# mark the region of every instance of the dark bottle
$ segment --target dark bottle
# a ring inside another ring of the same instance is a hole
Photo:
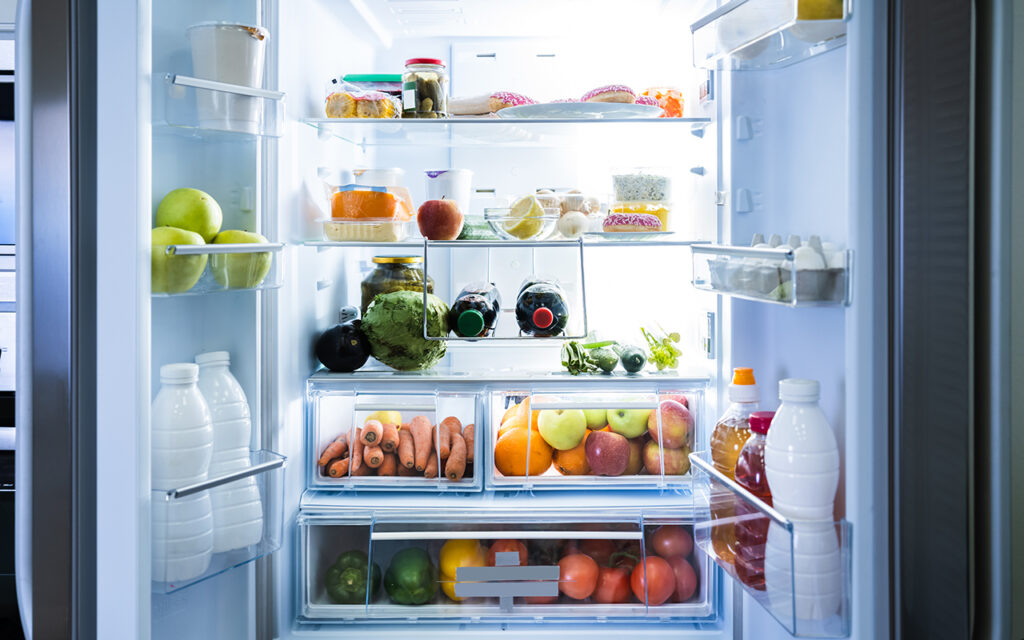
[[[564,292],[557,281],[531,278],[525,281],[519,292],[516,307],[516,318],[522,333],[539,337],[555,336],[563,333],[569,319],[569,310]]]
[[[479,337],[492,335],[495,330],[501,307],[501,297],[494,283],[474,282],[464,287],[452,305],[449,315],[450,325],[455,333],[462,337]]]

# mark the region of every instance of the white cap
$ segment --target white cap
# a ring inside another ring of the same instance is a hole
[[[195,356],[195,362],[199,365],[222,364],[230,364],[230,353],[227,351],[214,351],[199,354]]]
[[[800,402],[817,402],[820,396],[820,386],[818,381],[807,379],[784,379],[779,382],[779,397],[781,401]]]
[[[162,382],[195,382],[198,378],[198,365],[191,363],[174,363],[161,366],[160,371],[160,377]]]

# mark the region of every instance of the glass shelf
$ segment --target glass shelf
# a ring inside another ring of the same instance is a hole
[[[519,120],[468,117],[438,120],[404,119],[348,119],[306,118],[301,121],[317,129],[321,138],[335,137],[360,146],[429,146],[436,147],[485,146],[499,144],[503,146],[539,147],[560,145],[569,137],[576,135],[598,135],[612,127],[619,128],[625,127],[632,133],[639,134],[646,133],[658,140],[675,132],[688,132],[700,138],[711,121],[710,118],[580,119],[551,119]]]
[[[153,283],[161,282],[163,291],[153,291],[152,297],[171,297],[208,294],[223,291],[265,290],[279,288],[282,283],[282,268],[279,253],[284,248],[284,243],[225,243],[194,245],[158,245],[155,250],[163,246],[165,255],[161,256],[162,261],[153,264]]]
[[[721,64],[726,68],[746,70],[775,68],[789,65],[844,45],[849,8],[846,0],[714,0],[711,4],[714,9],[691,25],[694,65],[714,70]],[[821,19],[804,19],[812,14]]]
[[[677,386],[681,388],[705,387],[710,379],[702,373],[682,371],[647,371],[639,373],[618,372],[574,376],[565,371],[531,371],[520,368],[511,369],[486,368],[478,370],[463,369],[453,370],[445,361],[430,370],[406,372],[394,370],[371,359],[363,368],[351,373],[338,373],[320,369],[312,374],[308,380],[315,382],[331,382],[347,385],[384,380],[414,384],[466,383],[476,386],[488,383],[530,385],[539,382],[546,383],[550,389],[586,386],[597,388],[620,388],[624,386],[647,385],[653,383]],[[522,348],[520,343],[511,343],[517,348]]]
[[[264,137],[280,137],[284,110],[283,106],[284,92],[219,82],[177,74],[164,74],[165,87],[162,118],[154,117],[155,125],[161,132],[172,133],[194,138],[231,140],[241,138]]]
[[[429,248],[541,248],[563,246],[579,246],[579,240],[554,239],[541,241],[481,240],[429,241]],[[700,240],[687,239],[681,234],[671,234],[666,236],[649,239],[630,239],[618,240],[606,238],[583,238],[583,245],[588,248],[637,247],[641,246],[656,247],[683,247],[707,242]],[[304,245],[322,249],[343,247],[352,248],[366,247],[371,248],[410,248],[423,249],[424,239],[411,239],[400,242],[347,241],[343,242],[331,241],[305,241]]]

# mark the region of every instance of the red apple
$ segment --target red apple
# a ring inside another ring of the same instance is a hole
[[[651,412],[648,422],[648,429],[653,441],[660,444],[666,448],[674,449],[688,445],[694,426],[694,420],[688,408],[676,400],[663,400],[659,405],[659,412]],[[661,415],[661,434],[659,438],[658,413]]]
[[[664,459],[664,475],[684,475],[690,470],[689,451],[687,447],[672,449],[660,447],[655,440],[651,440],[644,445],[643,456],[644,465],[649,474],[656,475],[662,473],[662,459]]]
[[[644,436],[629,439],[630,452],[629,459],[627,466],[622,475],[638,475],[644,467],[643,460],[643,456],[642,452],[644,443]]]
[[[689,409],[689,403],[687,398],[683,395],[679,394],[680,395],[669,395],[662,398],[664,400],[673,400],[678,402]]]
[[[427,200],[418,208],[417,223],[421,234],[426,238],[432,240],[455,240],[461,232],[463,224],[463,214],[454,200]]]

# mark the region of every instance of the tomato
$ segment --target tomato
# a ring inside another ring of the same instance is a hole
[[[672,568],[665,559],[655,556],[649,556],[634,568],[631,578],[631,585],[634,594],[642,603],[646,602],[649,606],[663,605],[675,591],[676,587],[675,575]]]
[[[554,596],[529,596],[523,598],[527,604],[552,604],[558,602],[558,595]]]
[[[655,553],[664,558],[678,555],[686,557],[693,551],[693,537],[687,529],[678,525],[662,525],[652,535],[652,546]]]
[[[682,556],[675,556],[668,559],[668,562],[674,572],[675,580],[675,590],[673,594],[673,602],[684,602],[691,598],[697,589],[698,583],[698,579],[695,571],[691,564]]]
[[[590,596],[596,588],[599,570],[597,563],[590,557],[584,554],[577,553],[563,557],[558,564],[560,570],[559,583],[560,591],[573,599],[582,600]]]
[[[601,567],[599,571],[596,588],[593,594],[594,601],[602,604],[623,603],[628,601],[630,594],[630,569],[623,567]]]
[[[579,551],[589,556],[602,566],[606,566],[610,564],[611,555],[617,550],[614,542],[610,540],[599,540],[589,539],[582,541],[579,545]]]
[[[526,545],[520,541],[508,539],[499,539],[492,544],[488,552],[487,559],[487,566],[495,566],[496,557],[496,553],[501,552],[518,552],[519,556],[519,566],[526,566],[528,563],[528,551]]]

